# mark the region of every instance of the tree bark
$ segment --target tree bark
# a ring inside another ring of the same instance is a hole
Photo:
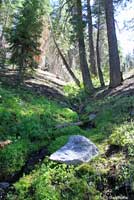
[[[87,0],[87,7],[88,23],[88,30],[89,44],[90,60],[89,58],[90,62],[90,65],[91,73],[95,75],[96,76],[97,76],[97,72],[95,58],[94,46],[93,37],[93,32],[92,19],[91,8],[90,4],[90,0]]]
[[[114,17],[114,13],[113,0],[105,0],[105,11],[106,17],[107,33],[108,39],[109,51],[109,55],[110,73],[110,83],[109,87],[113,88],[121,84],[121,77],[120,66],[120,62],[118,50],[117,40],[115,26]]]
[[[59,54],[60,55],[65,66],[67,70],[77,85],[78,86],[80,87],[80,81],[78,80],[73,72],[67,62],[59,47],[55,39],[53,37],[54,41],[54,42]]]
[[[85,43],[84,40],[83,26],[82,17],[82,7],[81,0],[80,0],[75,1],[77,2],[77,19],[78,17],[77,22],[77,34],[78,42],[79,52],[80,64],[82,75],[84,87],[87,92],[92,92],[93,90],[93,86],[89,70],[86,57]]]
[[[67,70],[79,88],[80,86],[80,82],[75,75],[68,64],[65,57],[59,47],[56,41],[55,36],[53,32],[53,29],[50,17],[49,19],[51,27],[51,30],[54,43],[61,58]]]
[[[98,0],[98,15],[97,30],[97,34],[96,47],[97,61],[97,65],[99,78],[101,86],[104,87],[105,85],[103,75],[101,68],[101,64],[100,51],[100,0]]]

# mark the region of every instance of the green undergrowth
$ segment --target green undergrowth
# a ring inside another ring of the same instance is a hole
[[[24,176],[19,182],[15,184],[16,191],[14,195],[13,196],[10,192],[7,199],[14,200],[12,199],[17,199],[19,198],[20,200],[27,199],[49,200],[59,200],[66,199],[70,200],[89,199],[94,199],[94,197],[98,200],[103,199],[101,198],[101,194],[98,190],[97,192],[94,182],[89,183],[88,185],[88,180],[89,176],[87,177],[82,175],[83,166],[80,167],[68,166],[64,164],[57,164],[46,159],[45,159],[43,163],[39,169],[38,168],[31,174],[27,176]],[[88,167],[88,173],[89,173],[93,176],[92,179],[95,179],[95,177],[93,169]]]
[[[11,144],[0,150],[0,178],[1,180],[5,177],[21,169],[25,162],[28,156],[31,152],[36,151],[43,146],[47,146],[50,142],[51,138],[55,138],[56,136],[55,126],[62,123],[75,121],[79,120],[77,114],[69,109],[59,105],[55,102],[40,96],[40,97],[26,91],[19,89],[12,89],[0,87],[0,96],[1,94],[0,103],[0,141],[11,140],[12,142]]]
[[[0,153],[0,157],[2,173],[6,175],[14,172],[23,166],[28,156],[31,152],[36,151],[43,146],[47,146],[50,153],[53,153],[66,143],[70,135],[81,135],[85,136],[95,143],[99,149],[100,153],[99,156],[95,157],[91,162],[77,166],[69,166],[52,162],[46,157],[41,165],[37,165],[33,171],[28,175],[24,175],[18,182],[14,184],[15,192],[9,192],[7,196],[8,200],[61,200],[63,199],[68,200],[85,200],[89,199],[98,200],[104,200],[109,198],[116,198],[126,196],[126,193],[121,193],[118,191],[121,186],[128,183],[134,193],[134,107],[134,96],[127,96],[109,97],[99,100],[89,100],[84,109],[83,114],[79,116],[74,112],[68,108],[62,106],[54,101],[51,101],[43,97],[38,97],[34,94],[18,89],[1,88],[0,91],[1,96],[0,113],[0,134],[2,140],[8,139],[12,140],[12,144],[4,148]],[[58,124],[73,122],[80,120],[88,120],[90,113],[95,113],[96,117],[93,122],[96,126],[91,129],[83,129],[77,126],[73,126],[57,129],[53,128]],[[115,148],[113,152],[107,153],[110,147]],[[81,102],[84,97],[78,96]]]

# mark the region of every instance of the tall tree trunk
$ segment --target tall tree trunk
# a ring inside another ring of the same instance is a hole
[[[93,86],[89,70],[86,57],[85,45],[84,38],[83,28],[82,15],[82,7],[81,0],[77,0],[76,2],[77,2],[77,30],[77,34],[79,50],[80,65],[82,74],[83,82],[85,89],[88,92],[92,92],[93,90]]]
[[[18,70],[18,78],[17,76],[18,80],[17,78],[17,83],[20,85],[24,83],[24,61],[22,61],[22,64],[21,62]]]
[[[60,49],[57,42],[56,41],[55,36],[53,32],[52,21],[51,23],[51,18],[49,18],[51,29],[53,40],[57,50],[66,68],[69,73],[79,88],[80,86],[80,82],[75,75],[67,62],[65,57],[61,50]]]
[[[56,38],[53,38],[54,40],[55,45],[60,56],[67,70],[77,85],[78,86],[80,87],[80,82],[76,77],[71,68],[67,62],[65,57],[59,47],[55,39]]]
[[[90,63],[91,67],[90,65],[91,71],[91,73],[95,75],[96,76],[97,76],[97,72],[95,58],[94,46],[93,37],[93,33],[92,18],[91,9],[90,0],[87,0],[87,7],[88,23],[88,29],[89,45],[90,57],[89,61],[90,59]]]
[[[116,34],[115,27],[114,17],[114,13],[113,0],[105,0],[105,11],[106,17],[107,31],[108,39],[109,51],[109,55],[110,73],[110,85],[109,87],[113,88],[121,84],[121,77],[120,66],[120,62],[118,50]]]
[[[70,51],[69,49],[67,55],[68,53],[68,61],[70,68],[72,68],[73,62],[73,58],[71,49]]]
[[[100,0],[98,0],[98,16],[97,29],[97,33],[96,48],[97,60],[97,64],[98,72],[100,83],[102,87],[105,86],[103,75],[101,68],[101,64],[100,51]]]
[[[11,7],[8,6],[7,10],[4,17],[4,22],[2,27],[2,31],[0,37],[0,48],[1,50],[0,55],[1,53],[0,58],[0,64],[2,67],[3,69],[5,67],[6,55],[6,50],[5,43],[4,39],[5,29],[7,25],[9,16],[9,8]],[[5,5],[5,2],[4,3]]]

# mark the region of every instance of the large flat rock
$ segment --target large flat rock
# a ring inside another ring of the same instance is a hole
[[[94,157],[98,155],[99,152],[98,149],[94,143],[93,143],[87,138],[83,136],[77,135],[75,135],[70,137],[68,143],[66,144],[57,151],[50,156],[50,160],[56,161],[62,163],[70,164],[74,164],[74,165],[83,163],[88,162]]]

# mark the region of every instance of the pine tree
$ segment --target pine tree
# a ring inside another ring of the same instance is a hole
[[[8,39],[10,44],[11,56],[11,62],[17,66],[18,70],[18,77],[19,82],[23,82],[25,74],[28,70],[33,70],[37,67],[37,63],[35,59],[35,56],[39,55],[40,52],[39,47],[40,45],[39,40],[41,36],[43,26],[44,16],[49,7],[49,2],[45,0],[39,1],[41,0],[28,0],[30,1],[25,0],[21,9],[20,8],[15,16],[15,17],[13,25],[9,32],[9,37]]]
[[[87,15],[88,29],[89,45],[89,54],[90,60],[89,58],[90,62],[90,65],[91,73],[96,76],[97,76],[97,71],[96,67],[95,54],[94,46],[93,33],[93,27],[92,16],[91,7],[90,3],[91,4],[90,0],[87,0]]]
[[[81,0],[77,0],[76,2],[77,10],[77,35],[79,51],[80,64],[83,80],[84,87],[87,92],[93,92],[93,86],[91,78],[90,73],[88,66],[86,55],[86,52],[84,38],[84,31],[83,27],[82,12],[82,4]]]
[[[105,9],[106,17],[107,31],[108,39],[109,51],[109,55],[110,73],[110,87],[112,88],[116,87],[121,84],[122,79],[121,78],[120,65],[120,61],[118,49],[116,33],[115,26],[114,17],[114,13],[113,0],[105,0]]]

